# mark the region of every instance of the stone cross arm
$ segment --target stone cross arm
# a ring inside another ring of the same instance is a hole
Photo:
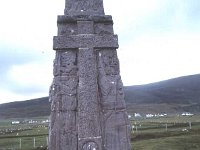
[[[70,49],[87,48],[118,48],[118,39],[117,35],[95,35],[91,34],[86,35],[82,35],[78,34],[80,35],[62,36],[55,36],[54,38],[54,42],[53,49],[56,50],[65,50]]]

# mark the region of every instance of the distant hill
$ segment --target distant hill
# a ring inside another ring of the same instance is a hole
[[[14,102],[2,104],[0,106],[0,118],[27,118],[41,116],[48,116],[50,113],[50,105],[48,101],[48,97],[45,97],[41,98],[24,101]]]
[[[199,103],[200,101],[200,74],[196,75],[194,75],[176,78],[159,82],[150,84],[135,86],[131,86],[125,87],[125,93],[127,102],[142,104],[142,103],[149,104],[155,103],[156,104],[162,103],[173,104],[184,104]]]
[[[135,86],[131,86],[125,87],[125,97],[127,104],[131,105],[127,105],[128,109],[134,112],[147,113],[152,113],[150,112],[157,113],[161,112],[172,113],[187,112],[200,113],[200,74],[196,74],[198,75],[193,75],[176,78],[154,83],[143,85]]]
[[[176,78],[159,82],[145,85],[134,86],[130,86],[124,87],[125,95],[125,99],[127,104],[127,108],[129,113],[135,113],[135,112],[144,114],[147,113],[166,113],[170,114],[185,112],[200,113],[200,74],[196,74],[198,75],[194,75]],[[34,99],[26,101],[8,103],[0,105],[0,118],[21,118],[43,116],[48,116],[50,113],[50,105],[48,101],[48,97],[44,97],[42,98]]]

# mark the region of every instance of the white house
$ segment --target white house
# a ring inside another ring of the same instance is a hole
[[[19,124],[21,122],[19,121],[12,121],[11,124]]]

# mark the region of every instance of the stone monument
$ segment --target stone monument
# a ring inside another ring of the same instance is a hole
[[[104,14],[103,0],[66,0],[65,12],[63,16],[58,16],[57,22],[58,26],[58,36],[55,36],[53,40],[53,47],[56,52],[54,63],[54,68],[53,72],[54,76],[53,82],[50,88],[50,93],[51,111],[49,133],[49,150],[130,150],[130,128],[125,105],[124,97],[123,86],[119,72],[119,63],[116,50],[118,47],[118,39],[117,35],[114,35],[112,17]]]

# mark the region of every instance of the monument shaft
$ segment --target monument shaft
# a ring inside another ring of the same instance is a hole
[[[124,97],[123,86],[119,72],[119,63],[116,50],[118,47],[117,35],[114,35],[112,17],[104,15],[103,2],[102,0],[66,0],[65,15],[59,16],[57,21],[58,25],[58,36],[54,36],[54,43],[53,47],[56,52],[56,56],[54,62],[54,78],[50,89],[51,114],[50,119],[51,121],[49,131],[49,150],[130,150],[130,128],[125,105]]]

